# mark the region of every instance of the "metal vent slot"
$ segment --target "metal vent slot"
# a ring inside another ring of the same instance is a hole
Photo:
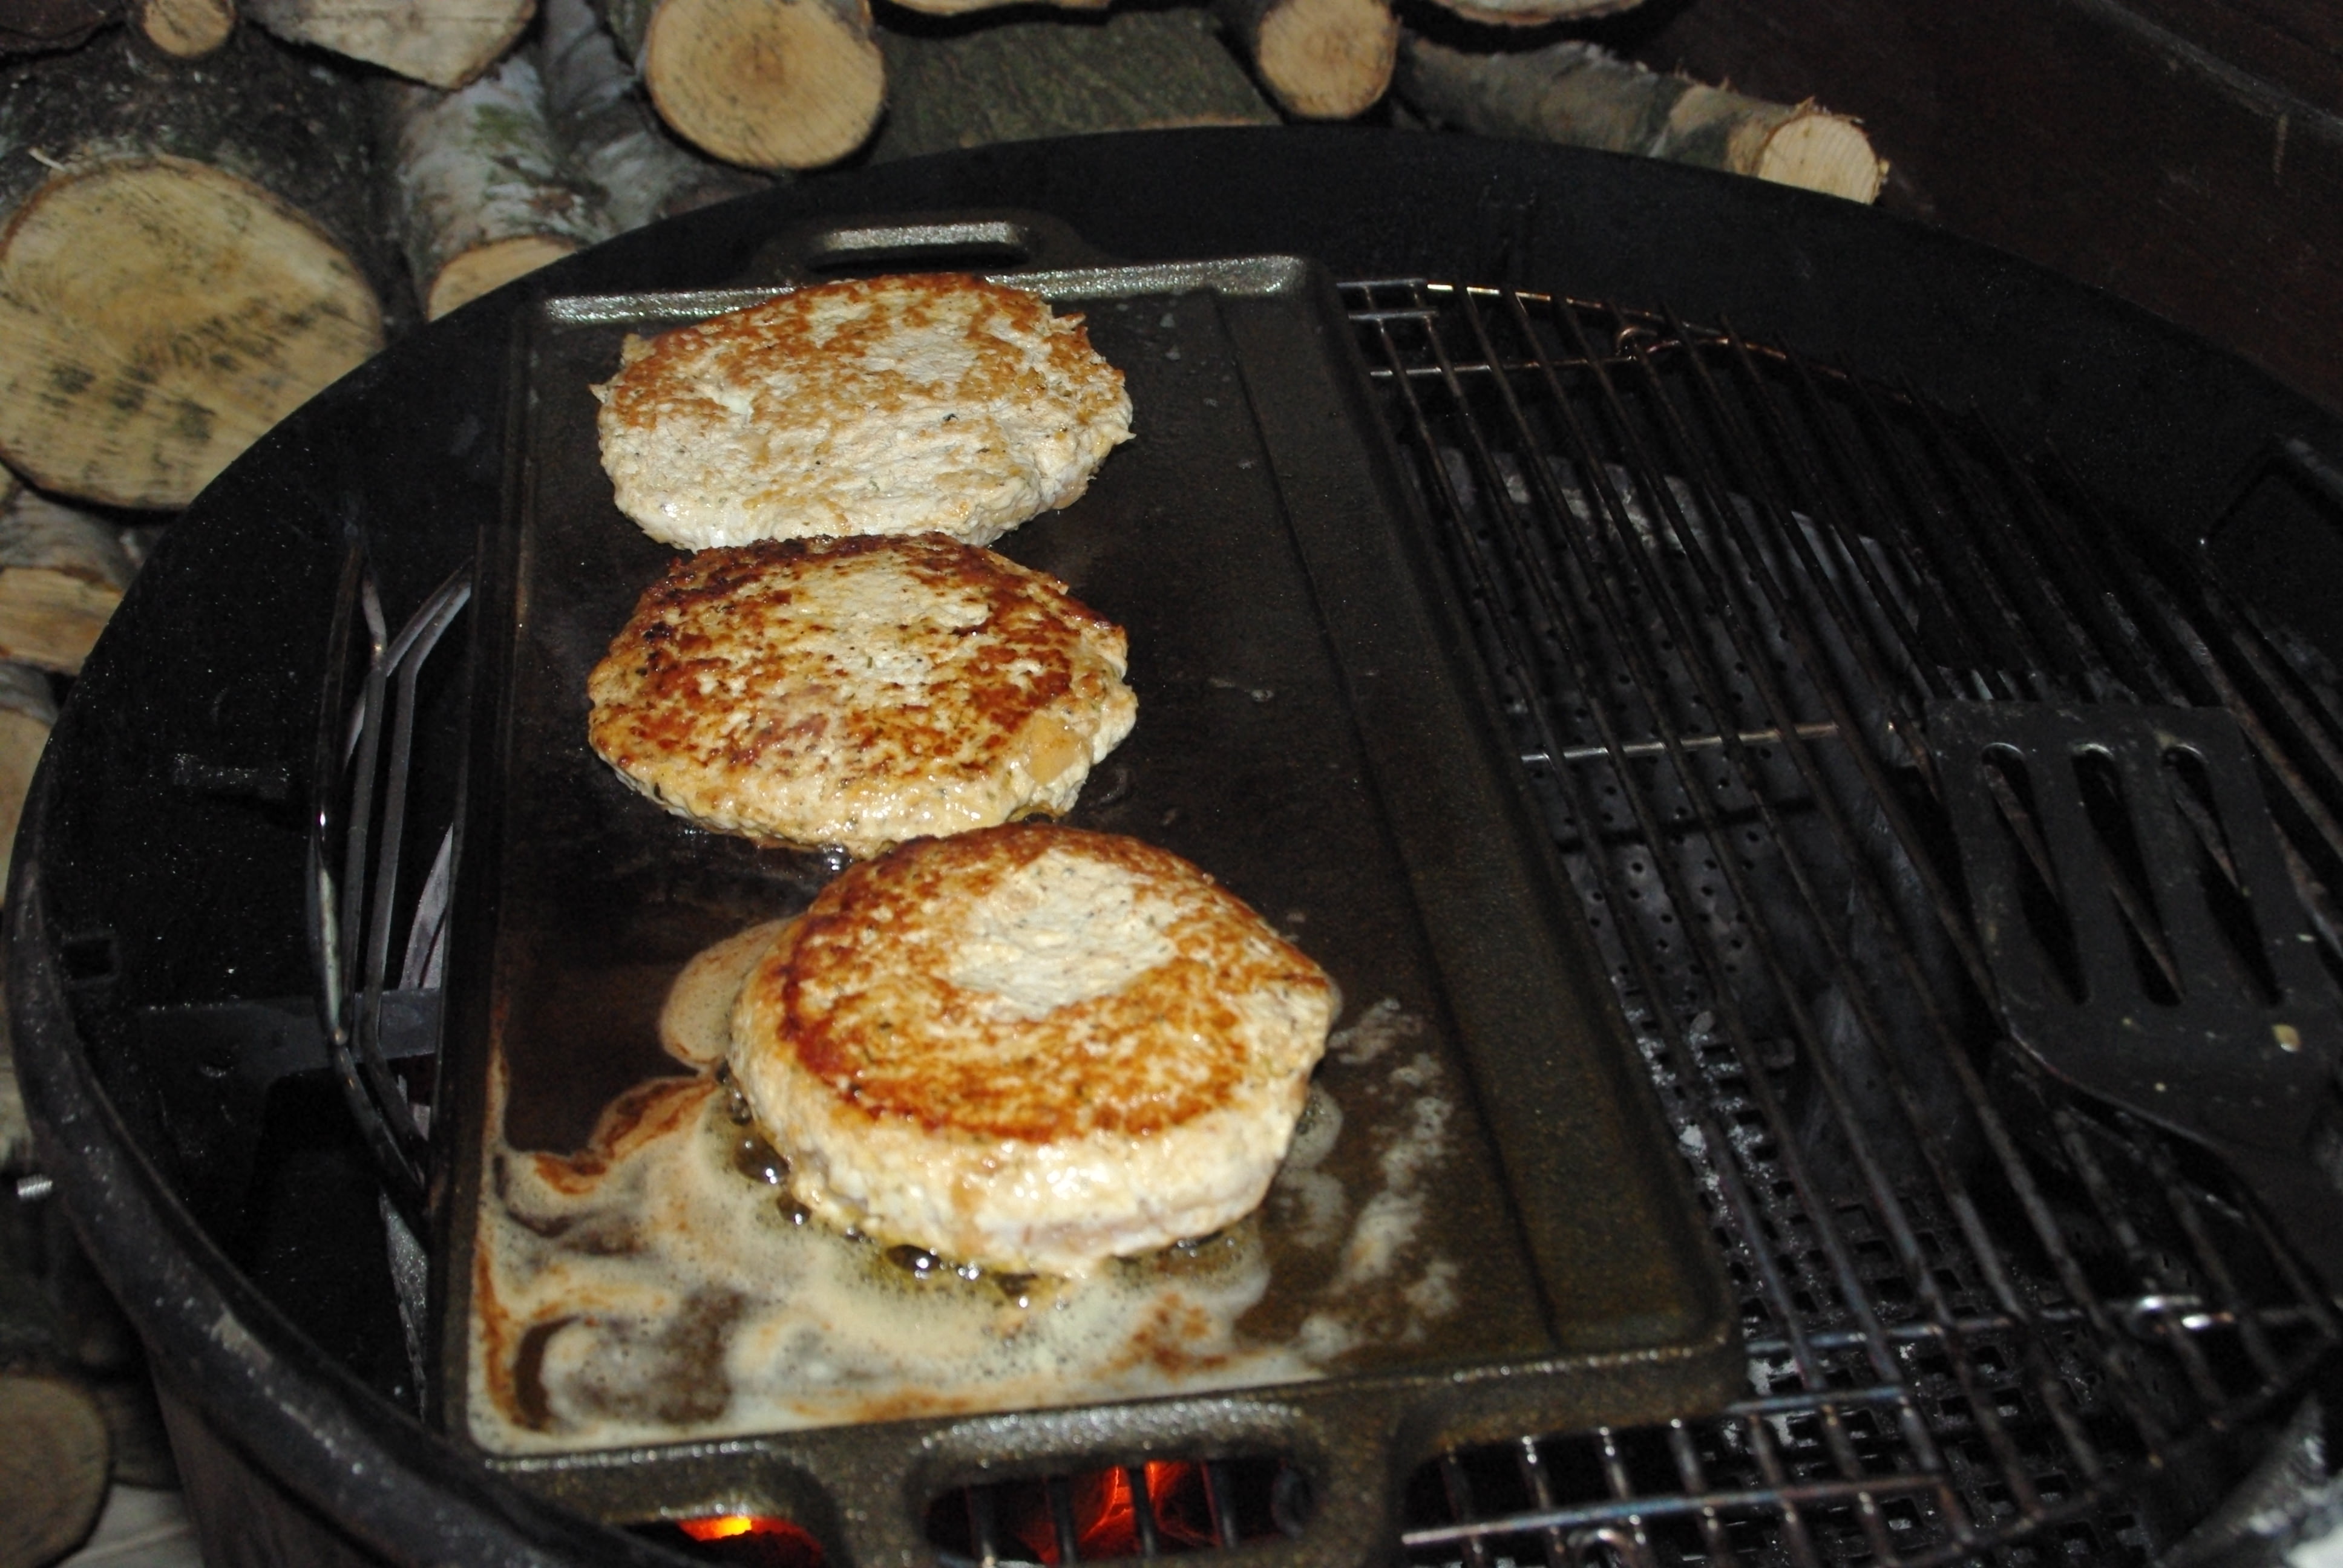
[[[1202,1461],[1151,1460],[1108,1470],[986,1483],[950,1492],[931,1503],[927,1519],[929,1539],[945,1563],[989,1568],[1006,1563],[1063,1564],[1238,1549],[1249,1543],[1299,1538],[1307,1523],[1312,1501],[1304,1473],[1278,1457],[1259,1455]]]
[[[2008,1548],[2080,1563],[2136,1562],[2173,1546],[2236,1479],[2224,1434],[2282,1414],[2338,1331],[2325,1300],[2224,1171],[2134,1116],[2073,1096],[2008,1040],[1946,812],[1931,706],[1951,700],[2228,706],[2279,805],[2291,879],[2316,911],[2337,867],[2338,706],[2333,690],[2189,562],[2150,564],[2050,458],[2022,462],[1991,425],[1721,331],[1598,304],[1402,280],[1348,287],[1359,343],[1518,730],[1525,763],[1744,1295],[1752,1386],[1723,1417],[1656,1429],[1538,1436],[1448,1455],[1416,1479],[1405,1543],[1414,1562],[1934,1563]],[[2046,842],[2021,843],[2040,806],[2007,777],[2004,840],[2038,881],[2036,925],[2056,924],[2072,891]],[[2109,832],[2140,893],[2199,869],[2152,867]],[[2086,985],[2071,944],[2063,966],[2070,1001]],[[2217,872],[2219,830],[2195,837]]]

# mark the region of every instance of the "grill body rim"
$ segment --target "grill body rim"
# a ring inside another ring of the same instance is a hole
[[[287,662],[271,640],[307,614],[272,615],[269,594],[298,597],[332,558],[341,528],[394,523],[367,514],[366,496],[411,465],[458,459],[405,508],[415,523],[386,585],[400,615],[469,548],[472,519],[502,481],[474,426],[501,428],[495,387],[510,315],[532,293],[707,286],[746,264],[759,243],[789,218],[998,204],[1054,211],[1102,248],[1134,260],[1292,249],[1322,256],[1343,276],[1437,275],[1660,302],[1802,345],[1955,404],[1977,395],[1980,377],[2023,387],[2012,417],[2085,436],[2073,448],[2084,476],[2114,483],[2127,509],[2167,533],[2213,511],[2271,431],[2343,453],[2343,427],[2302,397],[2131,307],[1992,251],[1859,208],[1725,176],[1559,149],[1345,130],[1152,134],[978,150],[803,184],[615,241],[427,330],[347,379],[267,437],[199,500],[129,599],[59,726],[26,814],[10,903],[12,1016],[45,1160],[102,1271],[133,1306],[166,1377],[235,1465],[359,1555],[385,1560],[673,1561],[652,1548],[574,1521],[458,1463],[310,1342],[243,1279],[176,1201],[143,1146],[153,1131],[90,1067],[88,1043],[75,1035],[60,944],[104,908],[106,855],[66,840],[144,789],[157,746],[220,742],[219,721],[163,709],[194,685]],[[142,679],[185,654],[173,628],[220,619],[231,605],[266,629],[223,638],[189,674],[146,689]],[[174,849],[182,875],[245,875],[277,892],[281,869],[265,854]],[[290,563],[281,582],[201,587],[191,574],[240,556]],[[177,977],[131,959],[120,993],[164,995]],[[168,843],[185,819],[164,811],[119,852]],[[2127,471],[2107,431],[2167,457]],[[2186,446],[2158,437],[2204,407],[2217,411]],[[112,775],[98,801],[68,802],[91,779]],[[297,667],[277,676],[295,690],[320,678]]]

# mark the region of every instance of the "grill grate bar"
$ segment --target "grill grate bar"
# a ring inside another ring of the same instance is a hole
[[[1585,710],[1604,731],[1605,745],[1615,744],[1616,737],[1606,704],[1594,694],[1594,685],[1580,648],[1584,634],[1576,638],[1563,635],[1574,618],[1549,575],[1515,538],[1513,560],[1538,583],[1538,608],[1544,616],[1549,630],[1555,635],[1570,665],[1570,678],[1580,691],[1589,693]],[[1847,1472],[1858,1474],[1835,1406],[1825,1406],[1822,1412],[1827,1441],[1835,1460]],[[1852,1301],[1868,1307],[1843,1246],[1825,1234],[1825,1248],[1840,1269],[1842,1285]],[[1827,1385],[1828,1376],[1810,1352],[1800,1347],[1794,1357],[1801,1379],[1810,1388]],[[1768,1250],[1762,1247],[1753,1250],[1759,1272],[1768,1286],[1768,1293],[1778,1302],[1782,1294],[1780,1278]],[[1682,1037],[1664,1010],[1655,1014],[1667,1038],[1670,1052],[1679,1059],[1678,1073],[1688,1082],[1693,1075],[1681,1060]],[[1656,843],[1664,835],[1648,804],[1638,794],[1630,798],[1646,839]],[[1731,991],[1718,983],[1716,956],[1697,940],[1693,944],[1695,953],[1701,953],[1721,1005],[1732,1008]],[[1628,947],[1639,973],[1651,974],[1655,967],[1649,952],[1643,944],[1632,943]],[[1926,1462],[1933,1462],[1926,1432],[1916,1420],[1909,1424],[1907,1433]],[[1582,822],[1594,820],[1585,794],[1573,780],[1574,812]],[[1736,1178],[1725,1185],[1729,1194],[1741,1189],[1733,1162],[1720,1159],[1713,1167],[1720,1175]],[[1664,861],[1659,875],[1670,884],[1671,896],[1679,906],[1688,903]],[[1588,857],[1595,869],[1616,890],[1607,859],[1598,853]],[[1643,695],[1655,715],[1662,711],[1651,689],[1656,684],[1646,677],[1642,681]],[[1574,560],[1589,579],[1600,581],[1599,569],[1587,562],[1582,552]],[[1805,1187],[1803,1172],[1785,1152],[1794,1186]],[[1762,1095],[1768,1091],[1763,1074],[1747,1074],[1755,1091]],[[1884,1342],[1874,1339],[1873,1351],[1884,1366],[1888,1356]],[[1483,473],[1493,473],[1495,468],[1476,439]],[[1713,1149],[1731,1148],[1730,1144],[1717,1142],[1704,1128],[1704,1145]],[[1769,1440],[1761,1422],[1756,1429],[1758,1444],[1770,1453]],[[1794,1312],[1784,1320],[1792,1326],[1795,1345],[1800,1321]],[[1624,908],[1626,900],[1614,893],[1609,900],[1614,908]],[[1659,989],[1647,979],[1643,989],[1649,994],[1658,996]],[[1736,1038],[1745,1038],[1745,1030],[1735,1029],[1728,1031]],[[1548,494],[1550,506],[1559,511],[1562,505]],[[1502,503],[1497,509],[1501,518],[1507,516]],[[1599,465],[1587,465],[1588,471],[1599,470]],[[1679,760],[1679,773],[1689,774]]]
[[[1463,1523],[1413,1527],[1403,1533],[1403,1545],[1413,1548],[1483,1542],[1494,1535],[1570,1530],[1601,1524],[1630,1524],[1641,1519],[1712,1512],[1719,1515],[1740,1513],[1763,1513],[1785,1506],[1793,1509],[1832,1507],[1883,1496],[1922,1494],[1942,1486],[1939,1478],[1915,1475],[1871,1478],[1860,1481],[1797,1482],[1784,1474],[1765,1486],[1710,1492],[1696,1495],[1652,1495],[1530,1511]],[[1817,1562],[1810,1544],[1804,1562]]]
[[[1623,758],[1654,758],[1665,755],[1667,745],[1659,741],[1628,742],[1614,751],[1598,744],[1564,748],[1557,756],[1564,762],[1597,761]],[[1842,729],[1835,722],[1816,721],[1796,724],[1791,731],[1803,739],[1839,739]],[[1702,734],[1677,738],[1674,745],[1684,751],[1716,749],[1727,744],[1723,734]],[[1785,739],[1784,730],[1766,729],[1738,731],[1734,739],[1743,746],[1762,745]],[[1526,751],[1519,759],[1525,764],[1541,764],[1554,760],[1556,756],[1542,751]]]
[[[1534,1510],[1550,1511],[1557,1507],[1554,1486],[1535,1438],[1525,1436],[1519,1440],[1517,1453],[1517,1471]],[[1573,1557],[1569,1538],[1560,1528],[1548,1528],[1542,1533],[1541,1545],[1546,1568],[1562,1568]]]
[[[1548,395],[1576,459],[1604,497],[1618,553],[1626,557],[1649,600],[1656,605],[1705,706],[1715,710],[1725,701],[1719,673],[1704,652],[1689,610],[1668,580],[1634,545],[1633,520],[1550,367],[1545,367]],[[1694,528],[1664,479],[1644,487],[1664,510],[1674,540],[1700,574],[1737,656],[1753,679],[1776,728],[1794,730],[1786,696],[1769,678],[1762,650],[1753,647],[1741,628],[1741,618],[1730,612],[1724,581],[1703,562]],[[1896,1086],[1912,1130],[1937,1169],[1939,1181],[1953,1186],[1933,1145],[1935,1131],[1886,1048],[1885,1028],[1875,1003],[1852,983],[1845,993],[1859,1017],[1863,1030]],[[1815,931],[1830,949],[1835,969],[1853,979],[1852,960],[1834,932],[1811,875],[1797,857],[1787,853],[1787,833],[1763,789],[1751,792],[1766,827],[1785,846],[1784,862],[1808,910]],[[1664,473],[1637,435],[1607,374],[1597,365],[1591,377],[1617,430],[1623,435],[1632,471],[1641,477]],[[1785,966],[1765,922],[1751,928],[1774,983],[1819,1062],[1821,1046],[1793,993]],[[1598,596],[1597,606],[1640,683],[1655,688],[1662,679],[1626,628],[1624,608],[1611,596]],[[1785,748],[1804,776],[1812,801],[1829,814],[1842,845],[1853,846],[1855,834],[1835,811],[1828,785],[1800,742],[1795,739]],[[2030,1486],[1992,1404],[1976,1406],[1986,1435],[2022,1496],[2030,1494]],[[1680,752],[1671,754],[1704,830],[1714,842],[1722,827]],[[1932,1275],[1909,1251],[1906,1256],[1931,1315],[1945,1322],[1955,1317]],[[1870,884],[1858,858],[1849,856],[1857,871],[1855,886],[1875,920],[1892,921],[1885,899]],[[1759,907],[1752,890],[1728,858],[1721,867],[1744,908]],[[1933,1001],[1907,950],[1898,948],[1896,958],[1922,999]],[[1725,749],[1744,779],[1755,780],[1755,765],[1737,746],[1729,742]],[[1875,1196],[1884,1199],[1883,1212],[1893,1215],[1897,1208],[1885,1183],[1874,1178]],[[1987,1257],[1990,1245],[1982,1225],[1963,1216],[1965,1224]],[[1932,1011],[1930,1028],[1949,1040],[1949,1030]],[[1567,323],[1583,353],[1585,343],[1575,319]],[[2056,1382],[2044,1379],[2045,1398],[2056,1399]],[[1847,1131],[1858,1143],[1862,1138],[1850,1117]],[[2005,1307],[2016,1304],[2014,1295],[2002,1288]],[[1724,508],[1712,504],[1711,515],[1722,516]]]
[[[2256,1216],[2200,1185],[2187,1157],[2153,1131],[2075,1107],[2006,1040],[1950,863],[1921,713],[1938,697],[2266,702],[2268,722],[2240,716],[2301,825],[2288,826],[2307,899],[2324,898],[2310,862],[2343,868],[2331,824],[2343,706],[2236,603],[2192,621],[2184,592],[2144,571],[2050,463],[2056,498],[1974,410],[1965,418],[1734,336],[1589,302],[1391,281],[1352,287],[1358,331],[1501,681],[1522,706],[1523,754],[1735,1268],[1746,1285],[1753,1392],[1720,1417],[1657,1431],[1528,1440],[1506,1450],[1516,1503],[1447,1488],[1450,1517],[1407,1532],[1410,1553],[1480,1563],[1468,1540],[1635,1562],[1935,1564],[2058,1527],[2070,1561],[2127,1553],[2185,1525],[2128,1478],[2211,1454],[2211,1439],[2287,1396],[2338,1333],[2331,1314]],[[1585,1471],[1552,1459],[1585,1442]]]
[[[1795,1313],[1788,1310],[1789,1292],[1770,1252],[1759,1249],[1754,1256],[1755,1270],[1776,1318],[1789,1328],[1793,1356],[1809,1387],[1825,1380],[1802,1340],[1803,1326]],[[1755,1232],[1758,1208],[1731,1161],[1721,1157],[1713,1162],[1720,1193],[1743,1235]],[[1673,1018],[1661,1017],[1666,1050],[1684,1082],[1694,1081],[1685,1040]],[[1722,1152],[1731,1147],[1719,1122],[1707,1106],[1694,1106],[1692,1115],[1704,1148]],[[1624,907],[1627,891],[1602,856],[1589,857],[1604,884],[1605,897],[1615,907]],[[1657,968],[1640,948],[1632,956],[1641,987],[1649,994],[1661,994]],[[1509,628],[1501,625],[1491,628],[1503,644],[1511,668],[1527,668],[1526,656]],[[1431,431],[1425,413],[1412,388],[1403,387],[1404,401],[1421,440],[1430,446]],[[1595,821],[1590,801],[1571,773],[1567,773],[1577,821]],[[1483,596],[1493,596],[1496,585],[1485,561],[1469,558]],[[1607,749],[1617,749],[1621,739],[1598,704],[1593,706]],[[1533,705],[1544,748],[1550,752],[1560,749],[1544,718]],[[1397,364],[1400,349],[1387,331],[1388,323],[1374,323],[1386,354]],[[1446,477],[1434,469],[1433,481],[1445,487]],[[1452,491],[1445,495],[1452,508],[1460,504]]]
[[[1990,983],[1963,920],[1958,900],[1933,871],[1933,862],[1908,817],[1897,808],[1896,792],[1881,774],[1877,759],[1857,748],[1853,754],[1864,767],[1873,798],[1883,807],[1904,852],[1903,865],[1920,875],[1945,931],[1967,964],[1974,985],[1989,994]],[[2060,1263],[2068,1292],[2088,1307],[2094,1297],[2079,1276],[2033,1189],[2033,1180],[2015,1156],[2015,1148],[2007,1148],[2003,1160],[2039,1233]],[[1965,1053],[1939,1030],[1940,1043],[1988,1138],[2006,1148],[2006,1134],[1988,1098],[1968,1068]],[[2145,1406],[2122,1360],[2110,1352],[2104,1363],[2137,1419],[2145,1415]],[[1712,489],[1707,498],[1711,516],[1725,518],[1729,528],[1736,519],[1737,508]],[[2062,1399],[2052,1403],[2052,1412],[2065,1429],[2079,1439],[2080,1430]],[[1805,644],[1805,668],[1815,673],[1826,669],[1825,662]],[[2153,940],[2154,923],[2142,910],[2132,910],[2136,924]],[[1948,1189],[1948,1196],[1966,1211],[1973,1211],[1973,1201],[1966,1192]],[[1856,867],[1858,891],[1870,889],[1859,856],[1849,856]],[[1800,365],[1801,379],[1810,391],[1819,379],[1812,370]],[[1849,555],[1867,556],[1859,539],[1845,542]],[[1997,1251],[1988,1246],[1980,1251],[1980,1262],[1994,1264]],[[1777,598],[1775,608],[1788,627],[1795,628],[1795,619],[1785,613]],[[1877,398],[1867,398],[1866,408],[1875,418],[1881,417]],[[2093,1471],[2097,1462],[2085,1451],[2076,1456]],[[1825,678],[1819,683],[1840,702],[1832,682]],[[2155,1432],[2161,1427],[2150,1417],[2146,1430]],[[1865,694],[1876,704],[1885,693]],[[1932,423],[1928,427],[1941,438],[1942,427]],[[1931,1027],[1936,1026],[1942,1014],[1931,1012]],[[1695,379],[1699,381],[1698,360],[1694,357]],[[1899,963],[1909,949],[1898,950]],[[1906,967],[1907,984],[1916,978]]]

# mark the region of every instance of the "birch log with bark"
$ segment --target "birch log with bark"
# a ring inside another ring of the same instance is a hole
[[[607,237],[668,216],[769,186],[770,177],[722,164],[690,150],[671,137],[641,95],[639,83],[588,0],[544,0],[540,56],[549,120],[555,143],[568,165],[593,187],[600,233]]]
[[[73,54],[13,62],[0,73],[0,458],[42,487],[69,496],[154,509],[180,508],[229,460],[301,402],[381,347],[383,334],[371,143],[358,95],[341,81],[251,29],[238,29],[227,46],[195,63],[163,62],[120,30]]]
[[[1227,51],[1205,12],[1179,9],[1035,21],[939,24],[882,34],[893,104],[871,157],[874,162],[999,142],[1104,131],[1279,123],[1277,116]]]
[[[1869,203],[1876,197],[1886,170],[1856,122],[1806,104],[1792,106],[1765,102],[1649,70],[1582,41],[1571,41],[1525,52],[1479,54],[1452,48],[1411,34],[1403,41],[1396,89],[1404,102],[1432,122],[1489,136],[1536,138],[1727,170]]]
[[[661,119],[687,142],[728,163],[760,169],[808,169],[832,163],[860,148],[870,137],[887,99],[886,83],[868,0],[603,0],[605,19],[620,49],[632,60]]]
[[[523,51],[466,87],[447,93],[411,83],[383,82],[377,89],[385,141],[394,169],[397,228],[427,318],[437,318],[515,278],[594,243],[598,236],[589,200],[567,174],[554,139],[542,82],[533,58]]]
[[[485,73],[511,49],[534,13],[534,0],[242,0],[246,15],[280,37],[383,67],[392,72],[446,90],[464,85]]]
[[[1397,52],[1399,26],[1387,0],[1221,0],[1216,11],[1277,104],[1292,116],[1316,120],[1356,117],[1380,101],[1390,85]]]
[[[0,512],[0,659],[68,675],[76,674],[118,603],[135,571],[114,525],[27,488],[19,491]]]
[[[136,0],[132,9],[136,24],[149,42],[165,54],[182,59],[197,58],[223,46],[235,29],[237,15],[233,0]]]

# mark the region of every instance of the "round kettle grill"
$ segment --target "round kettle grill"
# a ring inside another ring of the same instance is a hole
[[[788,226],[1010,208],[1045,214],[1129,262],[1292,252],[1332,268],[1367,386],[1421,506],[1428,551],[1474,615],[1478,649],[1738,1293],[1749,1386],[1724,1412],[1650,1427],[1533,1433],[1410,1459],[1396,1513],[1364,1533],[1414,1563],[1934,1563],[1991,1553],[2078,1562],[2250,1559],[2320,1507],[2319,1382],[2338,1333],[2324,1247],[2341,1195],[2308,1160],[2256,1160],[2214,1111],[2267,1090],[2214,1080],[2203,1118],[2160,1110],[2066,1051],[2115,985],[2172,1007],[2217,948],[2269,1030],[2294,1030],[2323,1147],[2339,940],[2325,892],[2343,872],[2338,423],[2246,367],[2114,301],[1986,250],[1856,207],[1694,171],[1557,149],[1353,130],[1153,134],[997,147],[807,182],[626,236],[418,333],[287,420],[214,485],[159,548],[79,683],[35,785],[11,896],[16,1049],[56,1190],[151,1345],[199,1533],[221,1561],[671,1562],[694,1547],[657,1497],[618,1521],[593,1522],[458,1455],[419,1418],[427,1113],[441,966],[431,932],[470,724],[460,619],[475,539],[505,506],[512,322],[528,297],[729,286]],[[987,1471],[903,1502],[930,1553],[990,1563],[1212,1551],[1304,1558],[1351,1499],[1249,1438],[1071,1475],[1009,1432]],[[2080,714],[2068,755],[2117,759],[2142,725],[2203,765],[2147,812],[2137,777],[2082,768],[2075,803],[2014,722]],[[2070,842],[2097,846],[2116,923],[2083,917]],[[789,1550],[856,1555],[812,1487]],[[2255,952],[2283,936],[2317,961],[2256,968]],[[321,1011],[313,935],[338,955]],[[2170,914],[2176,887],[2213,911],[2193,924]],[[2032,1007],[2020,960],[2053,982]]]

